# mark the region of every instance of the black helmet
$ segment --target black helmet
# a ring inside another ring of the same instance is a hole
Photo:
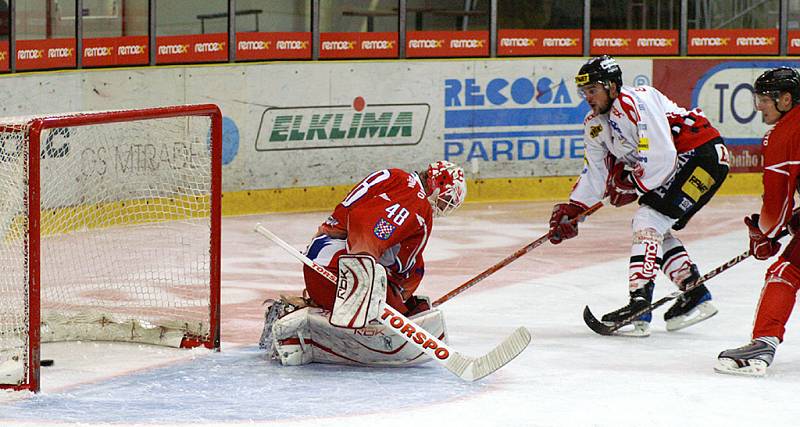
[[[779,67],[767,71],[763,73],[756,79],[754,87],[754,93],[759,94],[768,95],[774,99],[777,99],[781,92],[789,92],[792,96],[792,100],[794,104],[800,103],[800,74],[792,68],[786,67]]]
[[[603,83],[607,88],[609,83],[613,82],[617,84],[617,88],[622,87],[622,73],[621,69],[616,61],[613,57],[606,55],[593,57],[581,67],[575,79],[576,84],[580,87],[589,84],[598,82]]]

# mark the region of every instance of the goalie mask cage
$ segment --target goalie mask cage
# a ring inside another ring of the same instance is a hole
[[[221,165],[221,115],[217,105],[189,105],[159,108],[0,119],[0,333],[0,388],[39,390],[40,342],[80,340],[126,341],[180,347],[219,348]]]

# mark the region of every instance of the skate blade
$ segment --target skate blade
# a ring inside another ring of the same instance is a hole
[[[630,324],[614,332],[614,335],[620,336],[633,337],[648,337],[650,334],[650,327],[649,322],[639,321],[635,321]],[[614,323],[602,322],[608,326],[613,326]]]
[[[727,358],[720,358],[714,368],[715,372],[723,374],[756,377],[761,377],[765,376],[768,365],[763,360],[757,359],[751,359],[742,362],[746,365],[742,366],[734,360]]]
[[[718,313],[718,309],[709,301],[704,301],[687,314],[670,319],[666,323],[666,330],[670,332],[680,330],[713,317],[714,315]]]

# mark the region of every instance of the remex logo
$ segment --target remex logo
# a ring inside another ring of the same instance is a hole
[[[367,104],[363,97],[357,96],[351,105],[329,105],[290,107],[270,107],[263,112],[255,144],[256,151],[270,151],[318,148],[328,148],[414,145],[420,142],[425,132],[430,111],[430,104]]]
[[[408,44],[409,48],[418,49],[433,49],[442,48],[444,44],[444,40],[426,39],[415,39],[409,41]]]
[[[117,53],[121,56],[137,55],[141,55],[146,53],[147,46],[143,45],[122,45],[118,46]]]
[[[333,50],[345,51],[348,50],[355,50],[355,42],[351,41],[324,41],[321,45],[322,50],[330,51]]]
[[[265,50],[269,50],[272,42],[270,41],[239,41],[237,46],[239,50],[249,50],[256,51]]]
[[[502,38],[500,41],[500,46],[505,47],[533,47],[537,45],[538,39],[536,38]]]
[[[542,45],[545,47],[567,47],[578,46],[578,38],[544,38]]]
[[[670,47],[674,45],[675,39],[669,38],[639,38],[636,43],[636,47]]]
[[[772,46],[775,42],[775,37],[738,37],[736,40],[736,46]]]
[[[88,47],[84,49],[84,56],[89,57],[106,57],[112,55],[113,51],[111,47],[104,46],[102,47]]]
[[[796,48],[800,48],[800,38],[792,38],[790,41],[790,47]]]
[[[196,43],[194,46],[194,53],[218,52],[224,51],[226,48],[226,43],[222,42],[223,43],[217,42],[204,42],[200,43]]]
[[[455,39],[450,41],[450,48],[464,48],[468,49],[483,48],[485,44],[485,40],[477,39]]]
[[[48,58],[68,58],[73,56],[74,48],[49,48],[48,51]]]
[[[44,57],[44,51],[41,49],[22,49],[17,51],[17,60],[27,60],[40,59]]]
[[[307,41],[295,40],[278,40],[276,43],[276,50],[302,50],[307,49],[309,45]]]
[[[445,133],[444,158],[464,163],[474,160],[493,161],[520,161],[576,159],[583,158],[583,120],[590,107],[574,92],[574,87],[568,85],[560,74],[551,75],[521,76],[510,78],[498,77],[486,80],[471,78],[456,78],[444,80]]]
[[[592,40],[592,45],[595,47],[629,47],[631,40],[630,38],[596,38]]]
[[[365,40],[361,42],[361,48],[365,50],[389,50],[395,48],[395,42],[388,40]]]
[[[162,45],[158,47],[158,55],[174,55],[185,54],[189,52],[189,44],[174,44],[172,45]]]
[[[724,37],[692,37],[691,40],[691,46],[700,47],[717,47],[726,46],[730,43],[730,38]]]

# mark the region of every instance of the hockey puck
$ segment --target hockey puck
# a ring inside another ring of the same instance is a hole
[[[54,364],[54,360],[52,359],[43,359],[40,361],[40,365],[43,366],[51,366]]]

